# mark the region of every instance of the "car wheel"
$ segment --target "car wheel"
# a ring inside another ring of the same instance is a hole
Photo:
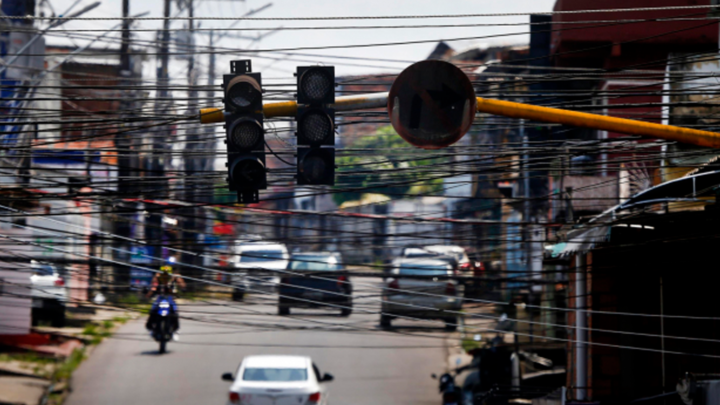
[[[383,314],[382,314],[380,318],[380,325],[382,328],[386,328],[386,329],[391,327],[391,317],[387,315]]]
[[[243,301],[244,299],[244,293],[242,290],[234,289],[232,293],[232,300],[235,301]]]
[[[279,305],[278,308],[278,314],[282,316],[289,315],[290,313],[290,308],[287,306],[283,305]]]
[[[451,332],[453,332],[457,330],[457,328],[458,318],[447,318],[449,319],[445,319],[445,330]]]

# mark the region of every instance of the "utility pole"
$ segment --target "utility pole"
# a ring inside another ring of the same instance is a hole
[[[156,74],[156,79],[158,87],[154,109],[155,116],[161,121],[165,119],[170,105],[168,88],[169,80],[169,38],[171,4],[170,0],[164,0],[164,14],[163,28],[157,37],[160,41],[160,52]],[[161,189],[167,189],[167,180],[159,180],[164,178],[165,166],[167,162],[166,158],[169,154],[161,150],[169,145],[165,138],[169,135],[170,126],[160,126],[152,138],[150,158],[148,165],[148,174],[158,180],[152,181]],[[151,211],[146,219],[145,236],[150,248],[148,255],[159,257],[163,257],[162,247],[163,241],[162,217],[164,213]],[[165,198],[172,198],[168,194]]]
[[[130,57],[129,53],[130,35],[130,20],[128,19],[130,10],[129,4],[129,0],[123,0],[122,9],[123,16],[122,27],[122,34],[121,51],[120,49],[121,57],[121,69],[123,72],[130,71]]]
[[[587,310],[586,305],[587,301],[586,296],[587,261],[584,253],[580,252],[576,253],[575,268],[575,289],[574,293],[575,297],[575,341],[575,394],[574,398],[579,401],[587,400],[587,387],[588,383],[587,368],[587,358],[588,354],[587,339]]]
[[[184,162],[185,175],[184,200],[192,204],[199,202],[196,188],[201,182],[196,179],[198,167],[205,167],[199,163],[203,160],[196,153],[200,146],[198,142],[197,126],[188,124],[185,137]],[[183,263],[201,264],[196,262],[203,249],[197,242],[199,234],[205,234],[205,221],[195,219],[201,212],[194,208],[189,208],[184,221],[183,242],[185,251],[194,251],[195,255],[183,253]],[[186,52],[188,53],[188,109],[190,113],[196,113],[198,93],[196,89],[196,77],[194,62],[194,35],[195,31],[194,16],[194,0],[188,0],[188,44]],[[195,274],[195,270],[185,269],[185,272]]]
[[[132,74],[130,51],[130,22],[129,18],[130,10],[129,0],[122,0],[122,12],[123,18],[120,51],[120,74],[122,78],[120,91],[122,100],[119,107],[119,113],[121,117],[128,118],[134,105],[132,98],[127,89],[131,83],[130,78]],[[132,135],[127,132],[127,124],[124,123],[118,126],[117,131],[114,137],[117,160],[117,190],[119,195],[128,195],[135,190],[131,177],[133,177],[131,149]],[[132,219],[132,214],[119,214],[126,220],[122,221],[115,221],[115,233],[124,237],[133,237],[129,224]],[[114,266],[115,282],[122,286],[130,284],[130,277],[129,270],[123,266]],[[124,241],[117,239],[112,242],[115,248],[127,250],[128,246]],[[116,259],[125,261],[126,257],[119,256],[119,250],[115,250]],[[135,204],[127,203],[127,206],[132,212]]]
[[[533,317],[532,313],[534,281],[533,266],[533,250],[531,229],[530,184],[529,157],[529,147],[528,138],[525,133],[525,119],[520,119],[520,136],[522,140],[523,150],[522,166],[523,186],[523,203],[524,239],[525,263],[526,276],[528,280],[528,301],[527,311],[530,322],[528,328],[529,342],[533,343]]]
[[[206,92],[206,100],[210,104],[215,96],[215,75],[216,59],[214,51],[214,45],[215,33],[213,29],[209,33],[209,44],[208,48],[210,52],[209,54],[208,67],[208,84]],[[211,150],[215,145],[215,140],[213,136],[215,132],[215,127],[209,126],[204,132],[207,140],[203,144],[205,150]],[[204,164],[201,166],[206,173],[210,172],[213,168],[214,159],[210,158],[204,158]],[[213,197],[209,197],[206,201],[210,201]]]

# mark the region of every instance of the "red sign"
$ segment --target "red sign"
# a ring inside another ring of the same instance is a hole
[[[392,124],[397,133],[408,142],[415,146],[426,149],[438,149],[446,147],[458,141],[469,130],[474,118],[477,104],[476,97],[472,84],[464,72],[451,63],[435,60],[428,60],[415,63],[404,70],[393,83],[388,98],[388,112]]]

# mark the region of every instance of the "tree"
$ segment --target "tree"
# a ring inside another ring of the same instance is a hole
[[[377,130],[375,134],[361,137],[347,149],[345,155],[336,158],[338,183],[335,188],[348,189],[334,194],[334,200],[339,205],[346,201],[359,200],[364,193],[374,193],[385,194],[395,200],[409,195],[436,194],[442,190],[442,178],[427,179],[438,176],[436,172],[428,173],[434,166],[444,162],[446,158],[437,156],[437,152],[423,150],[410,146],[388,125]]]

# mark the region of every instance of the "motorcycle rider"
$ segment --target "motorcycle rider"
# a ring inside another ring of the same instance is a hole
[[[148,298],[157,293],[158,297],[153,304],[145,327],[152,333],[158,315],[157,311],[162,298],[166,299],[171,306],[172,310],[169,316],[173,329],[174,339],[177,339],[177,332],[179,329],[179,319],[177,306],[171,294],[176,290],[177,285],[184,289],[186,285],[183,279],[177,275],[173,275],[173,271],[171,265],[165,265],[160,267],[160,272],[154,274],[151,284],[151,288],[147,295]]]

